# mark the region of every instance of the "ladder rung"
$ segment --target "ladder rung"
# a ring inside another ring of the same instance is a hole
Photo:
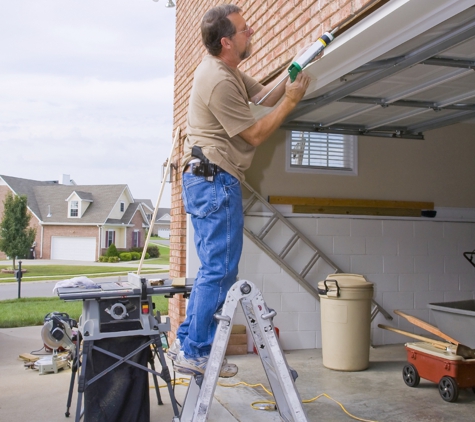
[[[278,219],[275,214],[274,214],[264,226],[261,230],[257,237],[262,240],[269,232],[278,220]]]
[[[243,213],[246,214],[246,213],[254,204],[258,199],[258,198],[253,192],[251,197],[243,208]]]
[[[318,260],[320,257],[320,256],[317,251],[312,257],[311,259],[304,268],[300,274],[304,279],[308,273]]]
[[[299,239],[298,235],[299,234],[295,233],[294,234],[291,238],[287,243],[279,254],[280,259],[284,259],[285,257],[290,251],[295,244]]]

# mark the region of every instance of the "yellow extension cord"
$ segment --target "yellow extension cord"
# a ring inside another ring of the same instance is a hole
[[[323,393],[311,399],[303,400],[302,399],[302,403],[311,403],[317,400],[321,397],[325,397],[339,405],[344,412],[350,417],[358,421],[365,422],[377,422],[357,417],[348,412],[342,404],[325,393]],[[274,411],[276,403],[270,400],[268,401],[256,401],[251,403],[251,407],[256,410]],[[254,388],[261,387],[265,392],[271,396],[273,396],[272,392],[265,388],[265,386],[261,384],[248,384],[244,382],[240,382],[233,384],[225,384],[218,382],[218,385],[225,387],[236,387],[242,385],[247,387]],[[171,382],[174,385],[178,385],[189,386],[189,378],[178,378]],[[163,388],[167,387],[167,385],[162,385],[158,388]],[[149,387],[154,389],[154,386]]]

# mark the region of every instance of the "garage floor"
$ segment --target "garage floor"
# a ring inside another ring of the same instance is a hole
[[[288,362],[299,374],[296,384],[302,399],[307,400],[324,393],[342,404],[348,412],[363,421],[418,422],[467,421],[472,420],[475,407],[475,393],[469,389],[461,391],[457,403],[447,403],[440,398],[436,384],[422,380],[418,388],[407,387],[402,380],[402,369],[406,361],[405,349],[402,345],[382,346],[370,351],[370,368],[360,372],[340,372],[323,368],[320,349],[285,352]],[[54,422],[74,420],[76,397],[74,393],[70,419],[64,418],[71,371],[67,369],[57,374],[39,375],[38,371],[24,370],[19,354],[42,348],[40,332],[41,327],[26,327],[14,329],[0,329],[0,368],[1,372],[0,395],[0,421],[31,422],[43,421]],[[239,373],[234,379],[222,380],[222,385],[217,386],[209,422],[278,422],[280,418],[277,412],[251,409],[251,403],[260,400],[268,400],[269,396],[261,389],[243,386],[223,387],[240,381],[250,384],[260,383],[269,386],[260,361],[256,355],[229,356],[230,361],[239,365]],[[304,404],[309,421],[355,421],[336,403],[323,396],[313,402]],[[154,391],[151,387],[151,421],[172,421],[173,414],[167,391],[161,388],[164,405],[158,407]],[[176,385],[176,397],[181,403],[186,393],[186,386]]]

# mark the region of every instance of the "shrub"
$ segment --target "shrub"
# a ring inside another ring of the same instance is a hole
[[[127,252],[122,252],[124,253],[120,253],[119,256],[121,261],[130,261],[132,258],[131,253]]]
[[[148,255],[149,253],[149,257],[146,259],[151,258],[158,258],[160,255],[159,249],[157,245],[148,245],[147,250]],[[143,251],[143,247],[132,247],[134,248],[130,248],[130,252],[137,252],[141,254]]]
[[[130,252],[131,256],[131,259],[134,260],[140,260],[141,258],[141,253],[137,252]]]
[[[108,257],[119,257],[119,253],[115,245],[116,244],[111,244],[107,250],[106,255]]]
[[[145,259],[149,259],[150,258],[150,254],[147,252],[145,255]]]
[[[108,262],[108,259],[110,259],[106,256],[103,255],[99,257],[99,262]]]
[[[115,263],[119,261],[119,257],[115,256],[110,256],[112,257],[108,257],[108,262],[113,263]]]
[[[149,254],[150,258],[157,258],[161,255],[160,254],[158,246],[154,245],[149,245],[147,248],[147,253]]]

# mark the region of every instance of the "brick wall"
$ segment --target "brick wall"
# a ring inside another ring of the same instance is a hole
[[[243,16],[256,32],[253,36],[253,55],[241,64],[241,69],[257,79],[263,81],[282,70],[302,47],[314,41],[324,32],[333,28],[373,4],[378,4],[379,0],[254,0],[248,1],[236,0],[235,4],[243,8]],[[177,2],[176,17],[175,85],[174,90],[174,127],[181,130],[180,142],[174,153],[172,162],[177,163],[182,155],[182,147],[186,129],[186,117],[189,93],[191,88],[194,71],[206,53],[201,43],[200,24],[203,13],[218,3],[208,0],[192,0],[185,2]],[[186,218],[181,199],[181,177],[179,173],[172,186],[172,197],[170,251],[170,277],[183,277],[185,273],[186,248],[185,244],[186,232]],[[175,296],[170,302],[170,314],[173,333],[185,316],[181,314],[183,298]]]

